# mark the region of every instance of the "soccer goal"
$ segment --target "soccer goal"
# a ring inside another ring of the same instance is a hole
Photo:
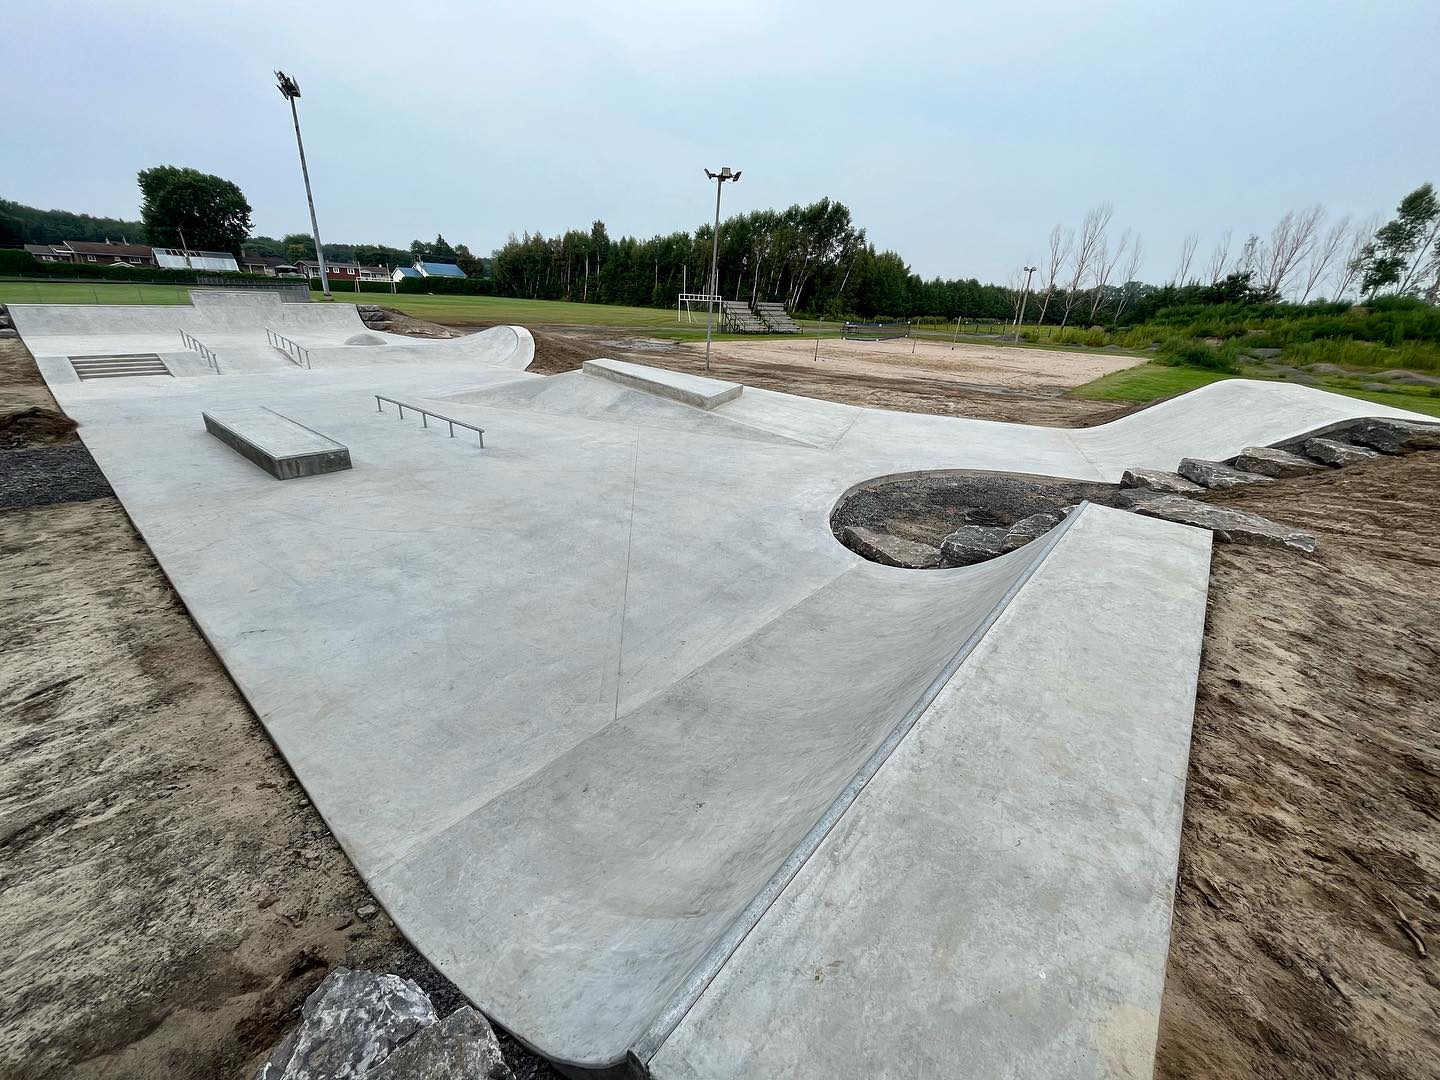
[[[719,295],[687,293],[681,292],[677,301],[677,322],[694,323],[696,313],[703,315],[709,305],[713,305],[718,320],[720,316],[722,299]]]

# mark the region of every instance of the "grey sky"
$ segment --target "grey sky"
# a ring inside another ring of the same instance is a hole
[[[552,232],[603,218],[614,236],[688,229],[708,219],[714,199],[700,169],[729,163],[745,176],[725,193],[727,211],[786,206],[828,194],[847,203],[876,246],[898,250],[920,274],[1003,280],[1024,260],[1041,260],[1051,224],[1076,223],[1092,203],[1113,202],[1116,228],[1137,228],[1149,252],[1141,276],[1155,281],[1172,274],[1184,234],[1199,232],[1201,260],[1224,229],[1266,232],[1284,210],[1319,201],[1335,213],[1387,211],[1417,183],[1440,180],[1440,147],[1433,108],[1440,7],[1434,0],[1189,2],[873,3],[655,2],[601,4],[444,2],[307,4],[147,2],[7,4],[4,25],[8,102],[0,128],[0,195],[30,204],[127,217],[137,215],[136,171],[154,164],[188,165],[236,180],[252,203],[257,232],[305,231],[306,217],[288,114],[270,72],[279,66],[301,81],[303,125],[325,240],[405,243],[440,232],[482,254],[524,229]]]

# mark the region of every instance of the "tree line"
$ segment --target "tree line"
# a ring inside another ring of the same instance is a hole
[[[718,294],[727,299],[783,303],[788,309],[832,317],[1024,320],[1061,326],[1134,323],[1167,304],[1254,303],[1362,300],[1389,293],[1440,302],[1440,200],[1428,182],[1404,196],[1391,220],[1332,217],[1320,204],[1284,213],[1267,235],[1252,234],[1236,245],[1227,229],[1204,257],[1198,232],[1185,236],[1170,280],[1158,286],[1137,279],[1145,255],[1141,236],[1129,228],[1116,231],[1111,204],[1096,205],[1073,227],[1057,223],[1048,235],[1044,258],[998,285],[969,278],[920,278],[897,252],[875,249],[843,203],[826,197],[807,205],[733,215],[721,224],[715,281],[709,280],[713,225],[651,237],[610,237],[603,221],[548,237],[538,232],[513,235],[487,259],[440,236],[402,248],[379,244],[325,244],[327,260],[406,266],[416,258],[454,262],[497,294],[526,298],[672,307],[682,294]],[[139,172],[141,220],[129,221],[34,208],[0,199],[0,243],[52,243],[69,239],[126,239],[241,253],[242,249],[295,262],[315,256],[311,235],[251,236],[250,206],[234,182],[186,168],[159,166]]]

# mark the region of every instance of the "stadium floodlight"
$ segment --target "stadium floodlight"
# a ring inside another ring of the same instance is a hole
[[[1020,339],[1021,327],[1025,310],[1026,301],[1032,278],[1038,267],[1034,266],[1026,266],[1022,268],[1026,275],[1019,306],[1017,312],[1016,327],[1014,341],[1017,345]]]
[[[275,73],[277,80],[277,88],[290,104],[309,210],[312,222],[312,232],[315,245],[323,292],[327,300],[331,298],[327,267],[320,235],[306,159],[301,136],[296,101],[302,95],[297,81],[278,69]]]
[[[707,329],[704,366],[705,371],[710,371],[710,359],[713,324],[714,299],[718,294],[718,232],[720,217],[721,192],[725,181],[739,181],[741,174],[740,170],[733,171],[727,166],[723,166],[718,173],[708,169],[704,170],[707,178],[716,182],[716,201],[714,227],[712,235],[712,257],[709,294],[711,298],[707,300]]]

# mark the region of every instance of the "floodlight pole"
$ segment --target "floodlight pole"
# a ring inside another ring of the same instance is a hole
[[[296,101],[301,96],[297,81],[280,71],[276,71],[277,87],[290,104],[309,209],[312,222],[312,230],[324,296],[328,299],[332,299],[328,277],[328,273],[320,235],[306,159],[301,136]]]
[[[1025,309],[1025,305],[1032,277],[1037,268],[1033,266],[1022,267],[1027,275],[1022,290],[1022,295],[1017,315],[1014,342],[1018,345],[1020,338],[1020,329]]]
[[[740,171],[733,171],[726,165],[716,174],[705,168],[706,177],[716,181],[717,189],[714,228],[712,235],[712,257],[709,289],[707,303],[707,331],[704,364],[704,370],[709,372],[715,298],[718,294],[718,231],[720,216],[721,194],[725,180],[738,181],[741,175]]]

